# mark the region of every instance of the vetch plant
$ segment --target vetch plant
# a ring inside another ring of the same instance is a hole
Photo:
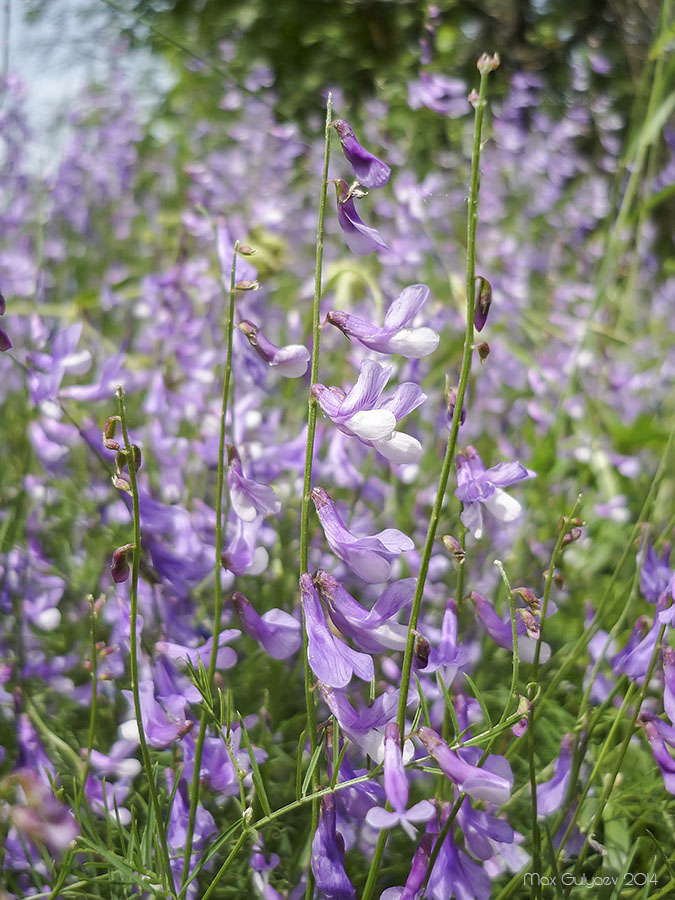
[[[26,132],[11,89],[0,111],[4,157],[0,274],[12,313],[12,350],[1,357],[5,460],[0,472],[0,727],[0,869],[8,897],[163,897],[179,900],[258,896],[268,900],[430,900],[542,897],[546,879],[645,871],[645,896],[669,896],[675,737],[674,577],[671,562],[674,427],[667,426],[673,286],[654,214],[669,198],[659,139],[671,104],[666,6],[643,82],[646,101],[620,154],[620,116],[610,97],[593,91],[599,55],[580,44],[562,112],[551,114],[539,74],[503,75],[497,54],[480,57],[476,89],[440,71],[426,46],[424,68],[388,108],[381,98],[363,120],[334,118],[329,94],[322,142],[273,116],[270,73],[252,63],[247,90],[227,89],[218,121],[198,121],[188,108],[175,147],[146,127],[115,79],[82,119],[48,186],[23,166]],[[433,115],[445,116],[442,147],[427,126]],[[337,189],[337,224],[330,213],[329,184]],[[489,85],[498,77],[498,99],[488,107]]]

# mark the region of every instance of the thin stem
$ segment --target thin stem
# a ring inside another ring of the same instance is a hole
[[[239,241],[235,241],[231,264],[228,314],[226,330],[227,350],[221,406],[216,494],[214,622],[211,652],[208,670],[208,684],[213,685],[218,653],[223,604],[222,574],[223,530],[223,497],[226,420],[232,375],[232,364],[236,271],[236,266]],[[184,897],[188,884],[194,831],[199,799],[201,777],[201,764],[209,714],[206,704],[202,704],[199,732],[195,744],[195,752],[191,790],[189,815],[179,898]]]
[[[483,121],[486,104],[487,83],[490,72],[488,66],[481,71],[478,96],[475,106],[475,126],[468,201],[466,279],[466,327],[460,376],[449,436],[435,500],[433,505],[423,550],[419,573],[408,626],[408,634],[401,675],[401,683],[397,719],[402,741],[405,733],[405,714],[410,683],[415,637],[428,570],[450,473],[454,458],[461,421],[461,415],[472,362],[474,337],[475,269],[476,238],[479,183],[479,169]],[[381,831],[361,900],[370,900],[388,833]]]
[[[332,94],[327,98],[325,134],[324,159],[320,192],[316,245],[315,285],[312,314],[312,348],[310,386],[318,381],[320,346],[320,305],[322,289],[322,272],[325,216],[332,116]],[[311,499],[311,482],[317,414],[316,401],[310,390],[308,403],[307,434],[301,513],[300,542],[300,574],[308,573],[309,535],[309,507]],[[304,608],[302,612],[303,630],[304,685],[307,714],[307,730],[312,754],[317,746],[317,731],[315,701],[308,655],[308,641]],[[319,815],[319,798],[312,801],[311,836],[316,832]],[[313,890],[313,877],[310,867],[308,874],[306,898],[311,898]],[[311,779],[314,792],[318,787],[320,774],[318,764]]]
[[[161,855],[171,893],[175,896],[175,887],[167,840],[164,816],[159,800],[143,724],[139,687],[137,623],[138,617],[138,585],[140,565],[141,543],[140,510],[135,458],[128,432],[123,387],[119,385],[116,392],[121,426],[123,434],[132,501],[133,531],[133,542],[134,546],[130,594],[130,669],[132,693],[141,754],[151,800],[154,811]]]
[[[475,293],[475,262],[477,215],[482,127],[486,105],[486,93],[489,71],[482,71],[475,115],[475,127],[468,204],[466,284],[466,327],[460,376],[448,443],[443,463],[437,492],[428,526],[408,628],[408,635],[402,669],[400,693],[397,720],[402,738],[405,730],[405,713],[410,680],[416,630],[429,566],[450,472],[453,463],[461,420],[461,416],[473,355]],[[361,900],[367,900],[366,894]]]

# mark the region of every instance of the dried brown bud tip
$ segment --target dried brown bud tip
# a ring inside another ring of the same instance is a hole
[[[465,552],[457,540],[452,535],[444,535],[442,538],[442,542],[447,550],[449,551],[456,563],[461,564],[465,561]]]
[[[488,342],[481,342],[476,348],[481,362],[484,362],[490,354],[490,348]]]
[[[138,471],[140,469],[142,462],[142,456],[140,448],[136,444],[132,445],[133,461],[135,471]]]
[[[553,581],[557,588],[562,589],[564,585],[564,579],[562,573],[558,571],[556,571],[553,576]]]

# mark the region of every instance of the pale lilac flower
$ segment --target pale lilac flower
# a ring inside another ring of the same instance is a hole
[[[251,522],[259,515],[267,513],[274,514],[280,511],[281,503],[274,490],[267,485],[262,485],[244,476],[240,459],[234,447],[228,448],[229,462],[227,476],[232,510],[242,521]]]
[[[43,781],[37,771],[26,769],[20,769],[11,776],[20,787],[23,795],[23,802],[9,807],[9,818],[18,831],[32,840],[45,844],[52,852],[64,851],[78,835],[79,829],[71,810],[57,800],[49,786]]]
[[[263,515],[259,514],[252,521],[247,521],[236,515],[232,517],[234,521],[229,523],[228,540],[225,549],[221,555],[221,561],[224,568],[230,571],[235,575],[256,575],[266,570],[269,559],[269,554],[265,548],[257,545],[259,532],[262,525]]]
[[[420,739],[428,751],[434,758],[445,775],[457,785],[461,791],[476,799],[483,799],[496,804],[503,804],[509,799],[513,780],[509,765],[503,757],[489,758],[483,767],[474,766],[464,761],[458,754],[451,750],[447,743],[434,731],[424,725],[418,732]],[[497,767],[500,771],[491,771]]]
[[[335,794],[327,794],[322,799],[318,826],[312,842],[311,864],[317,889],[325,900],[355,900],[356,896],[355,890],[348,877],[344,865],[344,842],[341,835],[336,830]]]
[[[428,883],[427,895],[434,900],[450,900],[453,896],[460,900],[488,900],[492,892],[490,879],[481,866],[476,863],[465,853],[457,848],[451,829],[442,845]]]
[[[357,179],[362,186],[369,189],[376,189],[387,185],[391,172],[390,167],[376,157],[361,145],[348,123],[338,118],[332,123],[338,133],[344,154],[351,166]]]
[[[448,77],[440,73],[422,72],[418,81],[408,83],[408,103],[411,109],[418,109],[424,106],[439,114],[455,119],[467,114],[470,110],[465,83],[458,79]]]
[[[293,344],[280,347],[266,338],[256,325],[244,319],[237,326],[246,337],[251,345],[262,359],[276,372],[285,377],[292,378],[299,377],[305,374],[311,357],[309,352],[305,346]]]
[[[168,713],[155,698],[153,680],[144,678],[139,685],[139,689],[142,720],[146,738],[149,745],[156,748],[164,748],[181,738],[192,729],[194,722],[185,718],[186,699],[177,698],[171,703],[165,704],[171,707]],[[136,718],[132,718],[121,725],[121,736],[127,740],[138,740],[138,727]],[[134,705],[131,691],[122,691],[133,711]]]
[[[537,813],[540,818],[546,817],[561,809],[567,792],[571,772],[572,750],[573,743],[571,735],[565,735],[561,743],[560,754],[554,763],[552,777],[549,781],[540,783],[537,787]]]
[[[407,626],[390,620],[398,611],[412,601],[416,582],[415,578],[402,579],[391,584],[382,594],[371,610],[365,610],[333,576],[320,569],[315,575],[315,582],[322,598],[327,605],[330,618],[342,634],[353,639],[359,647],[367,652],[377,652],[387,648],[397,650],[404,650],[407,642]]]
[[[378,249],[388,249],[379,231],[366,225],[361,219],[355,209],[353,197],[346,182],[341,180],[336,182],[338,222],[343,233],[348,246],[356,255],[367,255]]]
[[[669,646],[664,646],[663,651],[664,695],[663,700],[664,710],[672,723],[675,724],[675,650]]]
[[[334,688],[342,688],[346,686],[354,673],[364,680],[369,681],[374,678],[374,669],[372,657],[354,650],[332,634],[326,622],[319,597],[311,577],[308,573],[303,573],[300,578],[301,595],[305,616],[308,644],[308,661],[318,680]]]
[[[412,540],[397,529],[386,529],[371,536],[355,537],[347,528],[331,499],[323,488],[318,487],[313,489],[311,494],[320,521],[329,544],[334,553],[344,561],[354,573],[367,582],[378,584],[389,579],[391,568],[390,560],[396,555],[414,548]]]
[[[459,667],[464,665],[468,660],[468,653],[466,649],[458,645],[457,638],[457,624],[456,603],[453,598],[448,598],[441,628],[441,637],[439,645],[431,648],[428,663],[423,670],[425,674],[430,674],[440,669],[444,683],[448,687],[452,682]]]
[[[662,776],[666,790],[675,796],[675,761],[660,733],[659,719],[649,719],[644,722],[645,731],[651,747],[654,757]]]
[[[477,612],[488,634],[497,645],[509,650],[513,650],[513,636],[510,618],[504,620],[500,618],[488,600],[477,591],[473,591],[470,596],[476,606]],[[516,619],[516,630],[518,637],[518,650],[521,661],[530,663],[535,659],[537,641],[528,634],[526,624],[521,615],[517,614]],[[540,662],[545,663],[549,660],[551,653],[550,646],[545,642],[540,643]],[[553,611],[549,607],[549,614]],[[517,613],[521,612],[520,608]]]
[[[468,797],[463,802],[458,813],[457,821],[464,838],[466,849],[475,857],[482,860],[488,860],[494,856],[494,844],[511,844],[514,839],[514,831],[505,819],[501,819],[491,815],[483,810],[477,810],[472,807]]]
[[[302,642],[301,623],[289,613],[277,608],[269,610],[260,616],[249,601],[240,592],[236,592],[231,596],[247,634],[259,642],[273,658],[282,659],[289,657],[297,651]]]
[[[355,436],[363,443],[374,448],[394,463],[407,463],[416,462],[422,454],[422,447],[418,440],[407,434],[395,431],[395,426],[399,420],[425,401],[426,397],[419,386],[409,381],[398,386],[393,396],[381,403],[380,396],[391,374],[391,367],[383,367],[371,360],[363,360],[356,384],[346,394],[336,386],[328,388],[321,384],[313,384],[312,391],[323,411],[343,433]]]
[[[502,489],[525,479],[535,477],[535,473],[527,469],[518,462],[502,463],[487,469],[474,447],[467,447],[465,454],[457,454],[456,459],[458,486],[454,494],[463,502],[464,509],[460,518],[476,539],[482,537],[483,527],[481,503],[500,521],[510,522],[517,518],[521,511],[520,503],[508,495]]]
[[[640,575],[640,585],[643,596],[651,603],[656,604],[663,593],[667,590],[673,574],[669,566],[670,546],[666,546],[659,557],[652,545],[647,545]]]
[[[391,811],[374,806],[366,815],[366,822],[372,827],[378,830],[390,828],[399,823],[410,838],[414,838],[416,833],[411,823],[416,822],[425,822],[432,818],[435,812],[433,804],[427,800],[423,800],[407,810],[409,789],[400,747],[400,732],[397,723],[389,723],[385,730],[384,759],[384,783],[387,800],[392,809]]]
[[[318,683],[323,698],[330,710],[337,720],[346,737],[373,759],[378,762],[382,762],[384,757],[384,738],[385,726],[396,718],[399,694],[399,690],[379,695],[369,707],[357,713],[344,694],[333,690],[327,685]],[[404,748],[403,757],[405,764],[412,758],[414,751],[411,741],[407,740]]]
[[[392,354],[396,353],[408,358],[420,358],[429,355],[438,347],[439,335],[428,327],[410,327],[415,317],[430,295],[430,289],[422,283],[406,287],[397,299],[393,301],[386,313],[383,326],[377,326],[358,316],[337,310],[330,311],[327,316],[327,321],[342,331],[346,336],[355,338],[366,347],[381,353]]]

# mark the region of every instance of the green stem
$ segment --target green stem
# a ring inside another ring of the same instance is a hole
[[[474,335],[475,270],[476,234],[478,215],[479,171],[482,131],[486,100],[487,85],[490,72],[486,69],[481,72],[478,96],[475,106],[475,126],[468,201],[466,279],[466,327],[460,376],[449,436],[435,500],[432,509],[421,560],[419,573],[408,626],[408,633],[401,675],[401,683],[397,719],[402,741],[405,733],[405,715],[410,682],[416,630],[430,561],[456,448],[464,400],[472,362]],[[370,900],[373,891],[388,833],[382,830],[378,841],[361,900]]]
[[[138,588],[141,548],[140,508],[135,460],[127,426],[123,387],[119,385],[116,392],[121,426],[123,434],[132,501],[133,531],[133,542],[134,546],[130,594],[130,664],[131,684],[141,755],[146,775],[152,805],[154,810],[161,856],[171,894],[175,896],[175,887],[167,840],[164,816],[159,800],[143,724],[139,687],[137,626],[138,612]]]
[[[439,483],[428,526],[408,628],[408,636],[402,669],[401,684],[397,719],[402,739],[405,731],[405,713],[410,682],[415,636],[428,570],[450,473],[454,458],[461,421],[461,416],[473,355],[475,291],[475,261],[479,174],[482,128],[486,103],[486,93],[489,71],[481,72],[480,84],[475,114],[475,128],[468,203],[466,284],[466,327],[460,376],[448,443],[441,471]],[[368,900],[367,894],[361,900]]]
[[[223,550],[223,497],[226,420],[232,375],[232,363],[236,270],[237,254],[240,241],[235,241],[231,265],[228,313],[226,332],[227,350],[221,406],[216,494],[214,621],[212,643],[208,672],[208,684],[213,685],[218,654],[223,604],[222,573],[221,557]],[[187,889],[192,851],[193,836],[199,800],[201,764],[209,714],[206,704],[202,704],[199,730],[195,745],[195,752],[190,801],[190,807],[179,899],[183,897]]]
[[[315,283],[312,314],[312,348],[310,386],[318,381],[320,346],[320,305],[322,289],[322,274],[324,235],[324,225],[329,166],[332,113],[332,94],[327,98],[324,156],[320,195],[316,245]],[[309,535],[309,509],[311,498],[311,484],[317,414],[315,399],[310,390],[308,404],[307,437],[301,510],[300,545],[300,574],[308,573]],[[309,736],[311,754],[315,751],[317,744],[317,730],[315,701],[312,683],[312,673],[308,657],[308,641],[304,608],[302,612],[303,634],[304,688],[307,713],[307,732]],[[319,798],[312,801],[311,836],[316,832],[319,816]],[[306,894],[307,900],[311,898],[313,890],[313,875],[309,867]],[[320,774],[318,765],[312,775],[312,785],[315,792],[318,787]]]

